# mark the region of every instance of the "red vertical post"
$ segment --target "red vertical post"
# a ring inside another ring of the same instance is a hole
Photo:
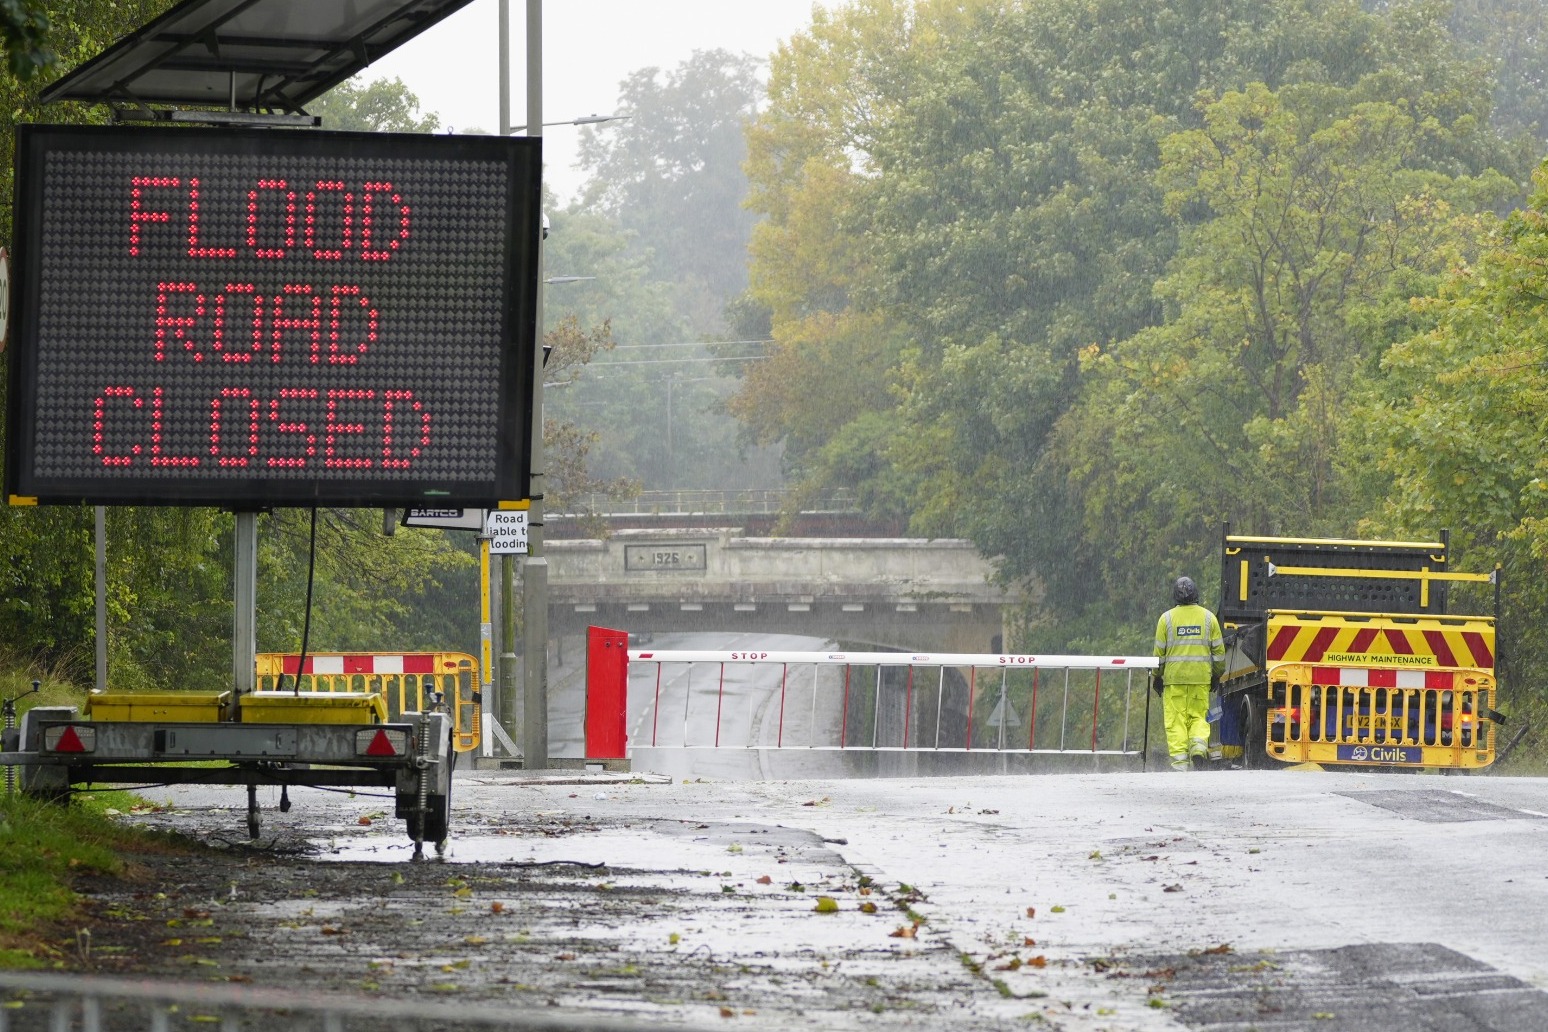
[[[847,718],[849,698],[849,691],[851,667],[846,663],[844,678],[844,691],[842,707],[840,749],[845,748],[847,739]]]
[[[1040,668],[1034,667],[1033,672],[1031,699],[1029,707],[1029,726],[1028,747],[1029,751],[1035,749],[1035,729],[1037,709],[1037,699]]]
[[[718,749],[720,734],[722,709],[723,705],[725,663],[720,664],[720,673],[719,688],[717,698],[717,718],[714,744]]]
[[[589,759],[621,759],[627,755],[626,718],[627,714],[628,637],[625,631],[592,626],[587,630],[587,655],[585,725],[585,756]]]
[[[1099,668],[1095,673],[1095,683],[1093,705],[1093,722],[1091,738],[1091,751],[1096,752],[1098,741],[1098,724],[1100,701],[1101,672]]]
[[[777,746],[782,748],[783,721],[788,672],[788,664],[782,664],[782,672],[780,702],[779,723],[778,729]]]
[[[970,672],[966,727],[966,735],[965,750],[971,750],[973,708],[976,691],[976,667],[970,667]]]
[[[655,747],[657,743],[657,735],[660,707],[659,703],[661,680],[661,670],[662,664],[658,661],[656,669],[655,689],[652,716],[653,714],[651,746]]]

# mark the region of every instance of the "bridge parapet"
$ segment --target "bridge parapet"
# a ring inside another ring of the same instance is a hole
[[[622,530],[605,540],[553,540],[549,541],[551,621],[572,631],[590,622],[639,631],[758,629],[768,633],[806,634],[917,649],[959,647],[967,651],[985,650],[1003,630],[1004,608],[1017,597],[993,581],[994,570],[969,541],[956,539],[748,537],[740,527]]]

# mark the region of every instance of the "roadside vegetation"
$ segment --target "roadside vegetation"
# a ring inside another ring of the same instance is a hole
[[[10,781],[0,781],[0,968],[33,968],[53,966],[61,958],[59,942],[68,940],[79,900],[72,886],[78,877],[90,874],[120,876],[131,874],[132,856],[149,852],[192,851],[199,846],[164,834],[126,826],[112,819],[114,811],[122,813],[149,804],[131,793],[113,790],[77,791],[67,804],[30,798],[7,790]],[[18,715],[35,706],[82,706],[87,690],[70,682],[62,673],[0,657],[0,700],[15,700]]]
[[[125,826],[113,820],[108,811],[125,812],[144,803],[127,792],[95,791],[76,794],[68,805],[0,792],[0,968],[47,968],[64,959],[60,943],[68,940],[80,902],[72,884],[83,874],[123,876],[132,874],[133,856],[146,853],[191,851],[199,847],[166,835]]]

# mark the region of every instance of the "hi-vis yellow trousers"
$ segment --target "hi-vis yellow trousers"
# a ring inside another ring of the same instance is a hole
[[[1210,726],[1207,719],[1210,685],[1205,684],[1173,684],[1165,686],[1163,696],[1165,725],[1169,757],[1173,768],[1179,770],[1191,770],[1191,758],[1196,757],[1208,757]]]

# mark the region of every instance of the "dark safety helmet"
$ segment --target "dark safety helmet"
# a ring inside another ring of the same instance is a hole
[[[1176,604],[1197,604],[1200,599],[1200,593],[1194,581],[1185,575],[1175,581],[1173,588],[1173,597]]]

